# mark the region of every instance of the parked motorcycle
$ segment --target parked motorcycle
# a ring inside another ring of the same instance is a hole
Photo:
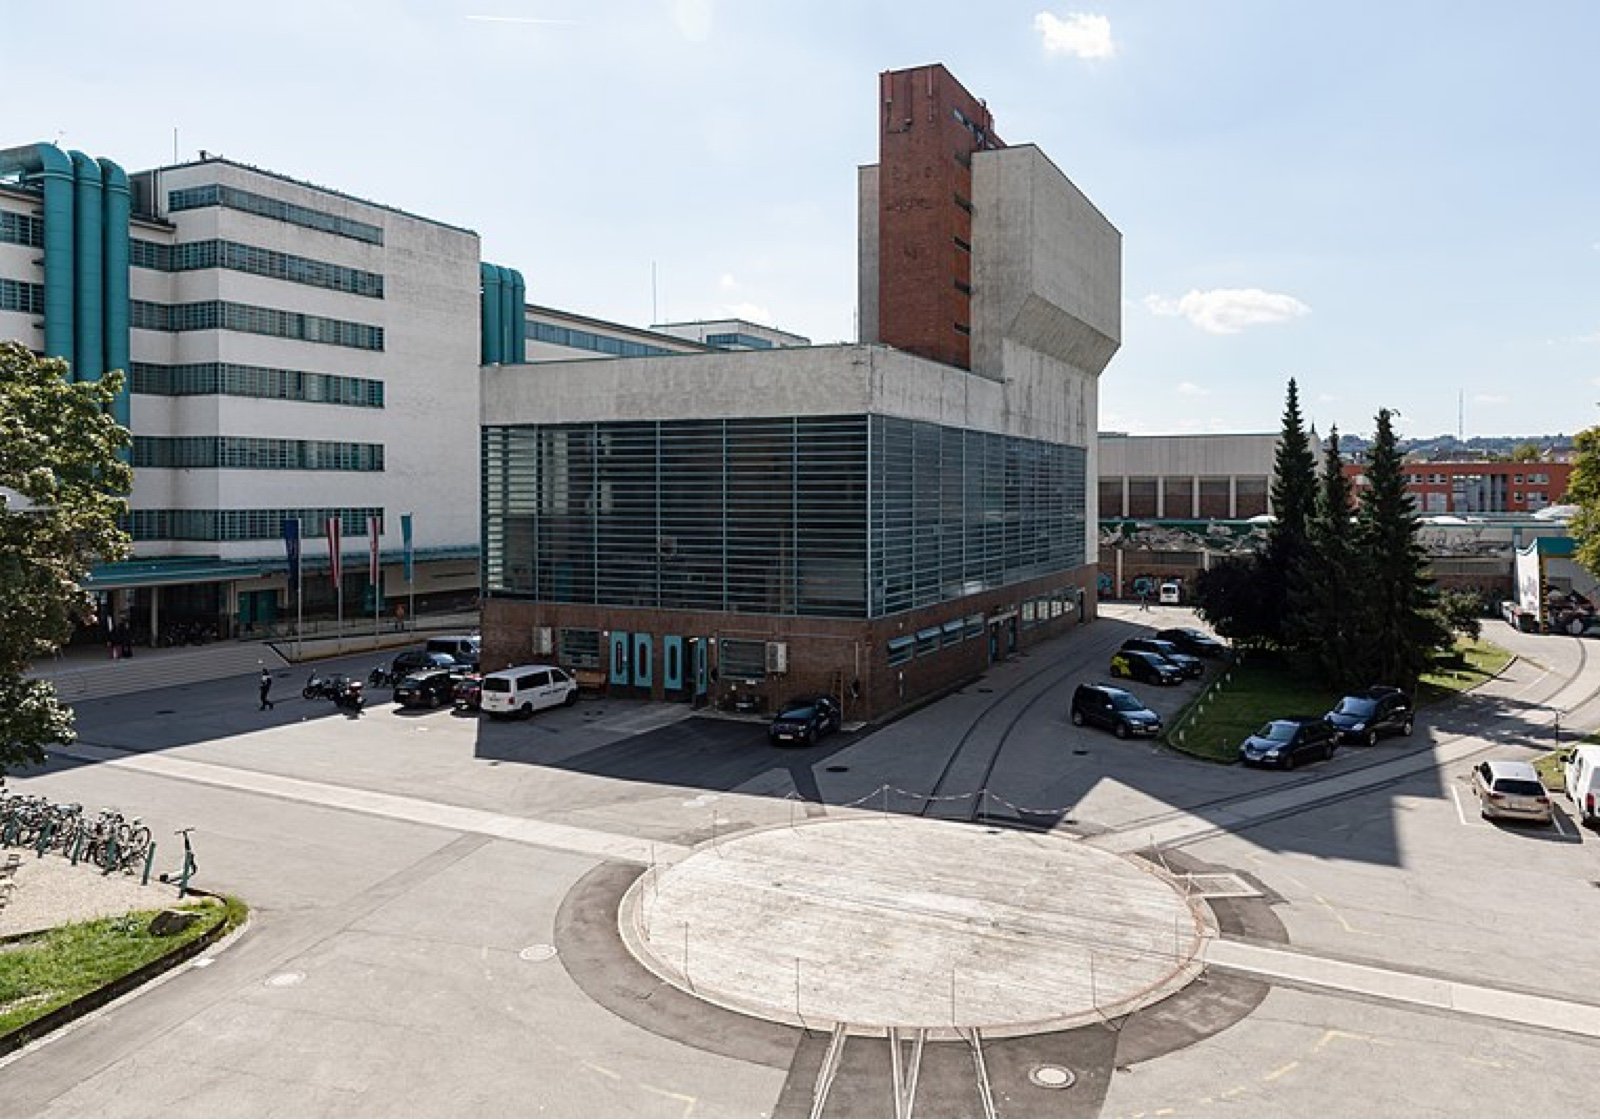
[[[377,688],[393,688],[398,682],[398,676],[386,665],[380,664],[372,669],[368,677],[367,686]]]
[[[331,699],[336,706],[347,710],[360,711],[365,703],[363,683],[343,673],[320,675],[314,671],[302,691],[302,697],[308,700],[317,699]]]

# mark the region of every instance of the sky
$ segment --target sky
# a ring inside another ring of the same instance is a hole
[[[1036,143],[1123,234],[1122,347],[1101,376],[1100,429],[1142,434],[1277,431],[1291,376],[1310,424],[1370,437],[1379,408],[1395,409],[1401,437],[1572,434],[1600,418],[1600,117],[1600,4],[1234,0],[1033,3],[878,0],[460,0],[89,3],[6,5],[7,91],[0,147],[49,140],[139,170],[210,152],[478,232],[484,258],[522,271],[529,302],[631,325],[738,316],[827,343],[856,339],[857,166],[876,162],[878,73],[939,61],[988,106],[1006,143]]]

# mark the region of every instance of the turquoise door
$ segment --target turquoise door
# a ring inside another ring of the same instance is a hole
[[[663,640],[664,663],[663,668],[663,686],[669,693],[683,689],[683,640],[680,636],[668,635]]]
[[[629,664],[629,633],[620,631],[613,631],[610,636],[610,655],[609,680],[611,684],[622,686],[628,685],[630,679]]]
[[[634,633],[633,638],[633,684],[638,687],[649,688],[652,682],[652,663],[653,635],[646,633]]]
[[[709,643],[704,638],[692,639],[693,653],[694,695],[701,698],[707,694],[709,685],[707,648]]]

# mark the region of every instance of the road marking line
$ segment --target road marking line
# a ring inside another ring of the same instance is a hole
[[[1454,803],[1458,818],[1461,824],[1466,827],[1471,827],[1464,814],[1462,807],[1456,788],[1453,784],[1449,789]]]
[[[1561,822],[1561,815],[1552,810],[1551,821],[1556,830],[1564,839],[1568,838],[1568,834]]]
[[[1263,1076],[1263,1080],[1268,1081],[1274,1081],[1290,1072],[1299,1066],[1299,1060],[1292,1060],[1285,1065]]]

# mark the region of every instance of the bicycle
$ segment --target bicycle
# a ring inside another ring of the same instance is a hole
[[[179,890],[179,899],[183,898],[189,891],[188,884],[197,871],[197,862],[194,857],[189,835],[193,830],[193,827],[176,830],[175,834],[183,837],[184,850],[182,868],[176,873],[161,873],[158,878],[163,883],[177,883]]]

